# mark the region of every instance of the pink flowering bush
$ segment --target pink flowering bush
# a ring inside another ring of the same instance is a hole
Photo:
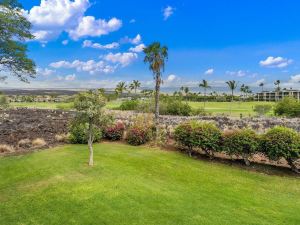
[[[116,141],[117,140],[121,140],[123,137],[125,129],[123,122],[119,121],[118,122],[106,128],[104,134],[105,132],[105,137],[110,140]]]

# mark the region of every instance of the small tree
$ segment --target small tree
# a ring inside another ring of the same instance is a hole
[[[125,93],[123,92],[127,90],[127,86],[125,82],[119,82],[116,87],[115,90],[116,94],[120,96],[122,96],[122,94]]]
[[[102,110],[105,105],[105,98],[100,94],[98,90],[94,91],[90,91],[81,93],[77,95],[74,102],[74,106],[77,111],[76,120],[80,123],[84,124],[88,123],[88,143],[90,155],[89,160],[89,166],[93,166],[94,163],[93,158],[93,147],[94,137],[93,132],[94,126],[99,126],[103,123],[103,118],[101,118],[103,114]]]
[[[255,112],[260,116],[266,115],[266,114],[272,110],[272,106],[271,105],[263,104],[261,105],[255,105],[253,111]]]

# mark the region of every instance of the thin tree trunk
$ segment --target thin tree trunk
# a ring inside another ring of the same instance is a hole
[[[248,158],[248,154],[244,153],[243,152],[242,156],[246,166],[250,166],[250,162]]]
[[[155,95],[155,120],[156,132],[155,137],[157,141],[159,134],[159,100],[160,90],[160,86],[161,82],[160,73],[158,73],[156,74],[156,78]]]
[[[206,102],[206,87],[204,90],[204,97],[205,95],[204,102],[204,110],[205,112]]]
[[[90,118],[89,124],[89,128],[88,132],[89,134],[88,143],[90,156],[89,157],[89,166],[93,166],[94,162],[93,161],[93,128],[92,121]]]

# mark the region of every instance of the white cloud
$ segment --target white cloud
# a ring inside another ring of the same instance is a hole
[[[298,75],[291,76],[290,79],[290,83],[299,83],[300,81],[300,74],[296,74]]]
[[[173,7],[169,6],[168,6],[163,10],[163,14],[164,20],[166,20],[173,14],[175,9]]]
[[[49,76],[55,73],[55,70],[53,70],[46,68],[45,69],[41,68],[37,68],[37,70],[36,70],[38,77],[39,75],[44,76]]]
[[[140,44],[142,40],[142,38],[140,34],[137,34],[137,36],[133,38],[130,38],[127,36],[123,38],[122,38],[120,42],[123,43],[130,43],[136,45]]]
[[[143,44],[140,44],[134,47],[131,47],[129,50],[129,51],[138,53],[143,51],[145,47],[146,48],[147,47]]]
[[[95,37],[99,37],[101,36],[117,30],[122,27],[122,21],[116,18],[113,18],[108,21],[101,19],[95,19],[95,17],[91,16],[85,16],[80,19],[78,26],[74,29],[69,30],[68,32],[70,36],[73,40],[77,40],[82,37],[86,37],[88,36]]]
[[[126,53],[115,53],[117,54],[110,53],[105,56],[104,57],[105,60],[112,63],[118,63],[122,65],[122,67],[128,66],[130,64],[139,57],[138,56],[136,53],[128,52],[124,52]]]
[[[99,43],[93,43],[93,42],[89,40],[86,40],[84,41],[82,46],[85,48],[88,47],[98,49],[115,49],[119,47],[119,43],[115,42],[109,44],[103,45],[102,45]]]
[[[226,75],[235,76],[239,77],[243,77],[247,75],[247,71],[239,70],[237,71],[226,71]]]
[[[177,77],[176,75],[172,74],[167,77],[167,81],[170,82],[174,81]]]
[[[107,34],[120,28],[122,24],[122,22],[116,18],[113,18],[108,21],[101,19],[97,19],[92,16],[85,16],[85,13],[91,5],[89,0],[41,0],[40,5],[32,7],[29,11],[22,10],[24,15],[32,23],[33,27],[33,33],[38,41],[45,42],[55,39],[63,32],[67,32],[72,39],[76,40],[84,36],[99,36]]]
[[[67,75],[65,78],[66,81],[74,81],[76,79],[76,75],[74,74],[70,74],[72,75]]]
[[[69,41],[67,40],[63,40],[65,41],[62,41],[63,46],[64,45],[68,45]]]
[[[212,75],[214,73],[214,69],[212,68],[211,68],[206,71],[205,72],[206,75]]]
[[[71,69],[75,69],[79,72],[88,72],[93,75],[93,74],[100,73],[105,73],[105,74],[114,72],[116,67],[110,65],[103,61],[99,61],[97,62],[93,60],[89,60],[85,62],[84,61],[76,60],[72,61],[74,62],[62,61],[54,62],[50,64],[50,66],[57,69],[62,68]]]
[[[260,66],[264,67],[275,68],[282,68],[286,67],[292,63],[293,61],[293,60],[281,57],[277,57],[269,56],[268,58],[259,62]]]

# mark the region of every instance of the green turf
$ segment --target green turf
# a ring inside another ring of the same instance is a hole
[[[0,158],[0,224],[6,225],[65,224],[71,224],[142,225],[183,225],[210,224],[214,225],[255,224],[300,224],[300,180],[296,178],[265,175],[247,171],[225,165],[191,159],[181,153],[164,151],[142,147],[133,147],[121,144],[96,144],[95,149],[95,167],[89,168],[86,164],[88,153],[86,146],[78,145],[70,145],[40,152],[20,156]]]

